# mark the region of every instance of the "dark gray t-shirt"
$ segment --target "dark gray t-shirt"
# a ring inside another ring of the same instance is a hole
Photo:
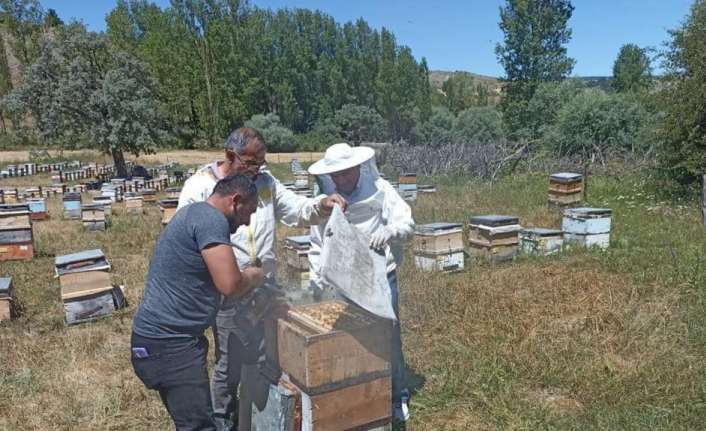
[[[160,235],[151,260],[143,299],[133,321],[133,331],[141,336],[151,338],[171,338],[201,336],[215,318],[220,300],[220,294],[216,289],[200,251],[210,245],[217,244],[230,245],[230,234],[228,221],[222,213],[206,202],[197,202],[180,209]]]

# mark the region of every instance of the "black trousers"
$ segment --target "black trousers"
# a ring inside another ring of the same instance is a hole
[[[205,337],[163,340],[146,338],[132,332],[131,344],[132,350],[131,359],[134,371],[148,389],[157,390],[175,425],[177,431],[216,431],[215,427],[207,367],[208,342]]]

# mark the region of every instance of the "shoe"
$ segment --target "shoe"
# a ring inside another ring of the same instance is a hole
[[[407,422],[410,417],[409,411],[408,404],[407,400],[403,400],[395,403],[393,409],[393,417],[394,421],[399,422]]]

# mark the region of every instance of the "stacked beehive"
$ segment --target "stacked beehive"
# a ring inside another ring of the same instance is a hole
[[[140,195],[142,196],[143,200],[144,203],[153,204],[157,202],[156,190],[149,188],[145,188],[140,190]]]
[[[6,277],[0,277],[0,322],[10,320],[12,317],[12,305],[13,297],[12,282],[12,278]]]
[[[612,210],[604,208],[571,208],[565,210],[562,222],[562,228],[565,233],[565,239],[567,243],[576,244],[586,247],[598,247],[606,250],[610,244],[610,238]]]
[[[121,288],[112,286],[110,275],[110,264],[101,250],[94,249],[57,257],[55,259],[55,271],[60,283],[61,297],[64,307],[66,323],[70,325],[92,320],[109,315],[125,305],[125,299]]]
[[[16,188],[12,188],[8,189],[7,188],[3,190],[3,203],[6,204],[11,204],[18,203],[19,201],[19,197],[18,192]]]
[[[519,248],[519,233],[522,229],[519,223],[519,219],[516,217],[500,215],[486,215],[482,216],[471,217],[469,227],[469,243],[471,253],[483,257],[492,263],[497,263],[513,259],[517,255]]]
[[[129,214],[135,215],[139,215],[143,214],[143,197],[134,193],[126,193],[124,198],[125,204],[126,209]]]
[[[159,205],[162,216],[162,225],[165,225],[169,223],[175,214],[177,210],[178,204],[178,199],[165,199],[159,201]]]
[[[107,218],[105,212],[105,207],[104,203],[92,203],[88,204],[81,205],[81,219],[84,227],[91,231],[105,231],[107,226]]]
[[[459,223],[451,223],[439,222],[418,226],[415,233],[414,252],[414,257],[415,265],[424,271],[439,271],[446,272],[459,271],[464,269],[464,258],[463,225]]]
[[[283,389],[296,395],[293,399],[294,409],[277,412],[279,416],[286,415],[292,419],[299,415],[302,430],[368,430],[387,425],[391,422],[391,321],[379,318],[357,307],[338,301],[329,301],[290,309],[285,318],[266,322],[266,354],[268,363],[282,371],[282,379],[272,384],[277,389]],[[247,419],[258,421],[265,412],[247,398],[241,405]],[[241,429],[251,429],[249,423],[239,423]]]
[[[81,219],[81,194],[73,192],[64,193],[63,197],[64,219]]]
[[[583,176],[580,174],[563,172],[551,175],[549,182],[549,196],[548,201],[550,206],[567,207],[573,206],[581,203],[583,196],[583,187],[584,189]]]
[[[398,187],[399,193],[402,198],[406,200],[412,201],[416,200],[417,196],[417,177],[416,173],[404,173],[399,176],[398,183]]]
[[[101,196],[97,196],[93,198],[93,202],[91,202],[95,204],[99,204],[103,205],[104,211],[104,213],[107,218],[111,216],[112,214],[112,205],[113,201],[111,197],[102,195]]]
[[[33,235],[31,215],[29,208],[26,204],[4,204],[0,206],[0,261],[7,260],[30,260],[34,257]]]
[[[419,185],[417,188],[418,193],[421,194],[431,194],[436,193],[436,187],[432,185]]]
[[[521,231],[520,236],[521,245],[523,253],[538,255],[550,255],[558,252],[563,248],[564,235],[563,231],[554,229],[538,228],[526,228]]]
[[[285,260],[289,268],[293,270],[294,278],[294,284],[298,287],[306,289],[309,285],[309,268],[308,255],[311,245],[311,240],[309,235],[304,235],[300,236],[292,236],[285,238]]]
[[[32,220],[42,220],[47,219],[48,215],[45,197],[37,197],[35,198],[30,198],[26,200],[30,211]]]
[[[166,195],[168,199],[177,199],[178,201],[181,192],[181,188],[175,187],[170,187],[166,189]]]

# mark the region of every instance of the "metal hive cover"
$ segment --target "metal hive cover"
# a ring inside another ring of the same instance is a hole
[[[503,215],[485,215],[481,216],[475,216],[471,218],[470,223],[477,225],[483,225],[493,227],[509,225],[519,224],[519,219],[518,217]]]
[[[463,227],[462,223],[442,222],[434,222],[436,223],[431,223],[417,226],[418,232],[423,233],[430,233],[447,230],[458,229]]]
[[[523,234],[527,234],[539,236],[555,236],[563,234],[562,230],[546,228],[525,228],[522,232]]]
[[[291,236],[286,238],[286,241],[290,243],[303,246],[310,245],[311,241],[310,236],[308,235],[303,235],[299,236]]]
[[[565,214],[575,216],[582,217],[590,217],[609,216],[612,214],[612,210],[607,208],[598,208],[583,207],[579,208],[571,208],[565,210]]]
[[[550,175],[550,179],[561,182],[571,182],[580,180],[583,178],[583,174],[564,172],[560,172],[562,173],[558,173]]]
[[[58,256],[55,259],[55,266],[64,266],[73,263],[89,260],[96,260],[105,258],[103,251],[99,249],[92,249],[66,255]]]
[[[0,277],[0,295],[7,294],[8,294],[11,288],[12,282],[12,278],[10,277]]]

